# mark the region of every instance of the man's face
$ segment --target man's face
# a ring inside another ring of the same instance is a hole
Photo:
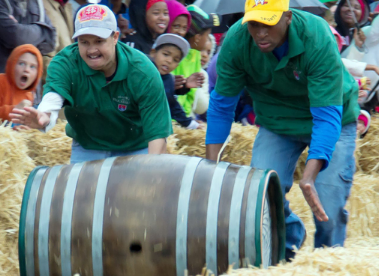
[[[276,48],[280,46],[285,42],[287,34],[288,28],[292,20],[292,11],[288,11],[282,14],[280,21],[276,25],[272,26],[267,25],[254,21],[248,22],[248,29],[256,44],[262,52],[266,53],[271,52]]]
[[[99,71],[105,71],[114,60],[115,54],[115,46],[117,43],[119,33],[117,31],[112,37],[112,35],[106,39],[101,38],[93,35],[83,35],[78,38],[79,51],[81,57],[91,69]]]

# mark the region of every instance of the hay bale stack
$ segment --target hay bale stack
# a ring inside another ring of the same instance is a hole
[[[28,149],[21,134],[14,131],[9,127],[2,125],[0,127],[0,217],[0,275],[18,275],[18,248],[17,244],[19,221],[19,217],[24,187],[28,175],[35,166],[34,162],[28,155]]]
[[[37,166],[41,165],[50,166],[54,166],[64,164],[69,164],[70,160],[72,139],[65,134],[65,127],[67,123],[66,121],[60,121],[54,128],[46,133],[36,130],[23,131],[23,134],[29,149],[29,153],[30,157],[34,160]]]
[[[358,166],[359,164],[359,169],[368,174],[375,173],[379,173],[379,119],[378,115],[373,115],[370,128],[366,136],[362,139],[358,140],[357,147],[357,155],[359,159]]]
[[[243,126],[240,124],[233,124],[230,135],[231,135],[231,139],[224,151],[222,161],[225,161],[240,165],[250,165],[253,145],[256,136],[258,132],[258,128],[254,126]],[[174,135],[177,140],[175,150],[169,152],[169,153],[200,157],[205,158],[206,151],[205,142],[205,138],[206,130],[189,130],[176,125],[174,125]]]
[[[371,239],[349,240],[346,245],[346,248],[339,247],[335,248],[317,249],[313,251],[312,247],[308,247],[298,252],[297,256],[292,263],[281,264],[276,267],[272,267],[267,270],[253,268],[230,271],[226,274],[232,276],[257,276],[261,275],[280,276],[288,276],[317,275],[323,276],[336,275],[344,276],[347,275],[379,275],[379,262],[377,262],[377,256],[379,256],[379,238],[369,238]]]

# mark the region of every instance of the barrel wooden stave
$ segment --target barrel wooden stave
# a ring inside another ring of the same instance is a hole
[[[144,267],[154,275],[175,275],[175,257],[176,215],[180,187],[179,185],[185,166],[185,162],[180,163],[168,160],[158,165],[153,162],[139,162],[135,163],[129,162],[125,164],[125,159],[119,158],[114,164],[108,184],[104,214],[104,225],[112,225],[112,231],[104,231],[104,241],[103,254],[105,275],[140,275],[140,268]],[[131,252],[130,245],[141,245],[141,252]],[[119,244],[114,242],[114,236],[119,238]],[[171,171],[174,166],[179,168],[175,171]],[[140,157],[125,157],[128,159]],[[116,259],[114,252],[118,252]],[[108,205],[108,198],[111,199]],[[154,175],[153,179],[150,174]]]
[[[83,275],[176,275],[176,233],[179,196],[183,174],[189,160],[189,157],[155,156],[133,156],[116,159],[111,167],[104,197],[102,253],[103,274],[97,274],[93,272],[92,247],[93,219],[95,197],[98,183],[99,174],[103,167],[104,161],[86,162],[81,170],[75,195],[72,217],[71,258],[72,275],[76,273]],[[190,274],[198,273],[204,267],[208,252],[206,252],[206,239],[207,217],[209,194],[216,167],[214,163],[202,159],[197,167],[189,197],[187,249],[187,266]],[[61,275],[61,262],[60,249],[63,196],[73,165],[63,167],[57,178],[53,193],[50,211],[50,217],[49,240],[49,259],[50,275]],[[228,232],[231,201],[237,174],[241,167],[230,165],[226,171],[222,183],[218,209],[217,218],[217,260],[218,274],[228,269]],[[240,225],[236,225],[239,229],[239,257],[242,264],[245,259],[245,225],[248,193],[255,170],[251,169],[246,179],[241,206]],[[34,250],[35,275],[39,275],[38,242],[38,229],[42,195],[44,190],[46,179],[52,169],[49,169],[44,175],[38,195],[35,217]],[[277,230],[273,225],[273,252],[283,251],[283,235],[278,234],[282,229]],[[269,201],[274,202],[278,200],[277,185],[268,182],[267,190]],[[274,223],[282,214],[278,214],[274,203],[270,211]],[[131,245],[141,246],[141,252],[133,252]],[[271,260],[275,263],[280,259],[274,255]]]
[[[63,167],[57,179],[54,190],[52,200],[53,205],[54,203],[54,208],[51,208],[50,215],[49,243],[49,263],[50,271],[51,275],[61,275],[61,263],[60,259],[61,251],[61,231],[63,204],[64,197],[62,196],[66,189],[68,178],[72,168],[72,165],[70,166]]]

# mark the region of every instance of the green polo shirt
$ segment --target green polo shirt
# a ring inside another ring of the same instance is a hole
[[[171,117],[161,77],[153,63],[143,54],[127,46],[119,41],[116,46],[118,65],[116,73],[112,81],[108,82],[102,72],[93,70],[86,64],[80,56],[77,42],[65,48],[55,56],[48,67],[46,83],[44,87],[44,93],[56,92],[66,99],[65,115],[68,121],[66,128],[67,135],[78,141],[81,146],[86,149],[113,151],[132,151],[148,147],[148,142],[156,139],[168,137],[172,132]]]
[[[217,68],[218,77],[216,88],[217,93],[224,96],[237,96],[245,86],[254,101],[254,111],[256,115],[256,123],[278,134],[297,135],[311,135],[313,125],[310,107],[321,107],[343,105],[344,111],[342,121],[343,125],[356,121],[359,113],[358,96],[358,84],[345,68],[342,62],[335,39],[326,21],[307,12],[292,10],[293,14],[292,22],[289,27],[288,36],[289,49],[287,55],[279,61],[272,53],[262,53],[257,46],[248,31],[247,24],[236,23],[228,32],[218,59]]]

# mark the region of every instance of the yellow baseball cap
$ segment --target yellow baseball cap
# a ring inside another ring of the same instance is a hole
[[[284,12],[289,10],[289,4],[290,0],[247,0],[245,6],[245,14],[243,20],[243,24],[249,21],[256,21],[268,25],[273,26],[277,24],[281,18],[283,13]]]

